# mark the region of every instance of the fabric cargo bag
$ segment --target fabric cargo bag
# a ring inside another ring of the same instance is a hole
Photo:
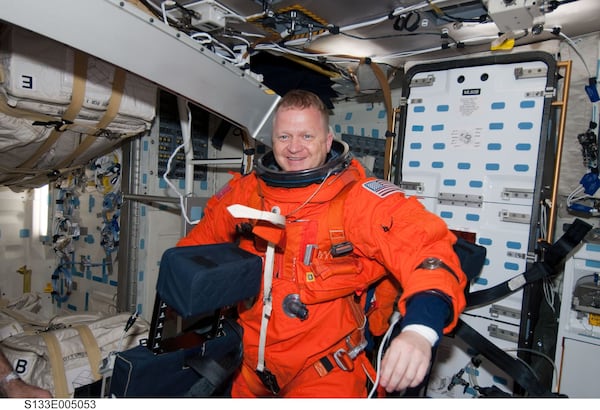
[[[131,315],[125,313],[112,316],[75,315],[63,317],[53,320],[49,330],[28,331],[8,337],[0,343],[0,348],[12,365],[14,369],[24,381],[51,391],[55,398],[71,398],[76,388],[90,384],[101,379],[100,370],[103,360],[107,360],[112,352],[127,350],[146,342],[149,324],[139,317],[126,333],[124,329]]]

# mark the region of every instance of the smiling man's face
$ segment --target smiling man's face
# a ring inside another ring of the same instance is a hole
[[[333,141],[333,136],[319,110],[313,107],[309,107],[302,109],[289,107],[278,111],[273,122],[273,154],[278,165],[285,171],[300,171],[314,168],[324,164]]]

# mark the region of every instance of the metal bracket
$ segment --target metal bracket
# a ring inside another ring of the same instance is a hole
[[[513,212],[506,210],[502,210],[499,215],[501,220],[505,222],[512,222],[516,223],[529,224],[530,222],[531,217],[529,214],[523,213]]]
[[[446,193],[440,192],[438,195],[438,204],[448,205],[469,207],[476,208],[481,208],[483,203],[483,197],[480,195],[458,194],[452,193]]]
[[[424,184],[421,182],[417,182],[401,181],[398,185],[402,190],[406,190],[415,191],[418,193],[422,193],[424,190]]]
[[[435,77],[433,74],[429,74],[424,78],[413,78],[410,83],[410,88],[419,87],[432,86],[435,82]]]
[[[514,69],[514,75],[517,80],[521,79],[536,78],[547,78],[547,67],[531,68],[524,68],[520,67]]]
[[[489,310],[491,316],[495,318],[502,316],[508,317],[514,319],[519,319],[521,316],[521,311],[517,309],[507,307],[499,305],[493,304]]]
[[[533,199],[533,190],[529,189],[515,188],[504,188],[501,194],[502,200],[519,199]]]
[[[525,260],[526,258],[527,260],[527,253],[511,251],[507,251],[507,253],[506,253],[508,257],[511,257]]]
[[[492,324],[488,326],[488,331],[490,336],[500,339],[505,340],[512,342],[518,343],[518,333],[513,331],[508,330],[499,328],[497,325]]]

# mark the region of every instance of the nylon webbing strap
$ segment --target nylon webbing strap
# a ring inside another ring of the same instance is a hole
[[[385,152],[384,171],[383,179],[390,180],[391,168],[390,170],[392,152],[394,143],[393,139],[394,133],[393,127],[394,121],[393,122],[394,111],[392,106],[391,91],[388,81],[385,74],[378,64],[371,62],[369,64],[382,89],[387,116],[387,126]]]
[[[511,356],[484,337],[472,328],[461,319],[459,319],[454,332],[457,337],[459,337],[480,354],[488,359],[493,363],[512,377],[514,381],[526,390],[530,396],[537,397],[556,397],[545,387],[544,387],[537,377],[525,363]]]
[[[96,128],[99,130],[105,129],[113,121],[117,114],[121,103],[125,84],[126,76],[125,70],[116,67],[115,69],[113,81],[112,91],[107,108],[103,116],[97,123]],[[70,165],[72,161],[84,152],[96,141],[97,137],[96,135],[88,135],[73,152],[57,165],[56,168],[61,168]]]
[[[256,370],[264,385],[268,388],[275,394],[280,390],[275,377],[265,366],[265,362],[264,358],[265,354],[267,330],[272,310],[272,283],[275,259],[275,250],[276,244],[271,241],[268,241],[265,257],[263,277],[263,306],[260,332],[259,337],[258,354]],[[268,212],[244,206],[235,203],[227,208],[231,215],[237,218],[247,218],[268,221],[273,224],[280,227],[285,227],[286,217],[280,214],[280,209],[275,206]]]
[[[525,272],[514,277],[509,280],[489,288],[467,294],[466,297],[467,306],[471,308],[489,304],[518,290],[527,284],[531,283],[548,276],[556,272],[544,263],[536,262]]]
[[[575,219],[565,233],[553,244],[547,248],[544,254],[544,261],[534,263],[530,269],[508,280],[490,288],[466,294],[467,307],[470,308],[487,304],[499,299],[520,289],[527,284],[534,282],[557,273],[556,269],[574,248],[583,241],[585,237],[592,228],[589,224],[579,219]]]
[[[265,256],[265,267],[263,277],[263,287],[264,291],[263,300],[263,306],[261,326],[259,339],[258,354],[258,360],[256,369],[263,372],[265,368],[264,363],[267,329],[272,309],[272,297],[271,293],[272,289],[272,282],[274,263],[275,244],[269,241]]]
[[[329,237],[332,246],[340,243],[346,240],[343,221],[344,204],[350,190],[354,185],[354,180],[345,186],[340,193],[329,202],[328,211]]]
[[[69,121],[73,122],[76,118],[83,105],[84,100],[87,72],[87,55],[78,51],[74,51],[74,58],[73,84],[71,101],[69,106],[62,117],[63,120]],[[46,140],[30,158],[16,168],[30,168],[34,166],[38,159],[52,147],[59,138],[61,131],[54,128]]]
[[[46,123],[44,122],[50,123],[57,120],[54,116],[49,115],[18,108],[9,106],[6,97],[2,94],[0,94],[0,111],[10,117],[18,118],[41,122]]]
[[[95,381],[100,380],[102,376],[100,375],[99,371],[101,360],[101,354],[99,346],[95,337],[87,325],[83,324],[79,324],[74,326],[74,327],[78,332],[81,339],[84,347],[86,351],[91,371]]]
[[[55,335],[50,332],[43,332],[41,334],[47,346],[52,375],[54,383],[55,397],[60,398],[70,398],[66,376],[62,353],[59,342]]]

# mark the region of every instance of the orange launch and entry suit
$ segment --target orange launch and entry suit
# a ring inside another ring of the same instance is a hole
[[[445,298],[452,312],[445,324],[445,333],[453,328],[465,305],[464,290],[466,279],[452,246],[456,239],[441,219],[426,210],[415,197],[407,198],[394,184],[367,176],[361,164],[353,158],[347,168],[326,178],[322,183],[293,188],[267,185],[255,172],[246,175],[234,174],[232,180],[207,202],[203,217],[190,233],[178,242],[178,246],[196,245],[240,241],[240,247],[264,257],[268,241],[276,245],[272,281],[272,310],[269,314],[264,351],[264,367],[275,377],[280,390],[274,395],[256,374],[257,363],[261,361],[259,343],[263,310],[263,288],[255,303],[238,307],[239,320],[244,330],[243,341],[244,351],[243,364],[233,383],[232,397],[367,397],[365,367],[374,371],[363,350],[364,308],[364,293],[368,286],[391,274],[403,289],[397,306],[404,315],[407,301],[415,294],[431,292]],[[276,228],[268,223],[233,217],[226,208],[233,204],[239,204],[271,212],[275,206],[286,219],[285,228]],[[441,260],[452,270],[418,268],[430,256]],[[305,313],[290,314],[290,301],[300,302],[306,309]],[[331,247],[338,245],[341,256],[332,256]]]

